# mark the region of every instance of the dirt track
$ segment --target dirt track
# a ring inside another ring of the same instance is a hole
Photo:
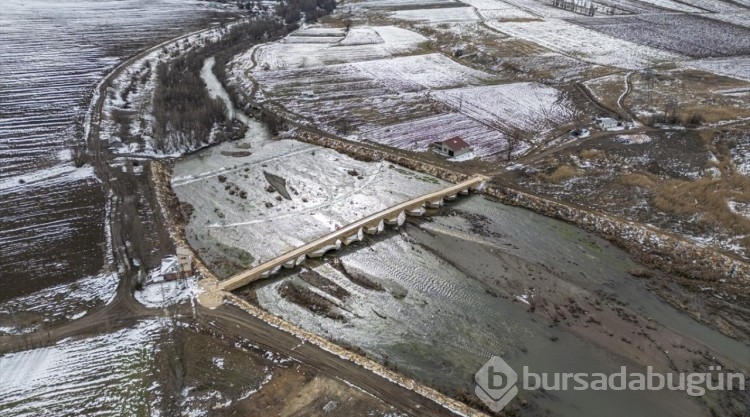
[[[122,271],[115,298],[111,303],[77,320],[39,332],[18,336],[0,336],[0,354],[52,345],[65,338],[88,336],[112,331],[130,326],[142,319],[171,314],[161,309],[148,309],[134,299],[133,290],[137,277],[137,271],[131,267],[129,254],[124,250],[128,225],[122,223],[122,202],[134,192],[117,179],[116,169],[109,166],[113,156],[99,138],[104,100],[108,86],[125,68],[152,51],[166,44],[209,29],[205,29],[183,35],[148,49],[130,58],[119,65],[102,80],[90,108],[87,142],[90,161],[102,183],[104,194],[110,196],[112,208],[107,219],[111,226],[114,261],[110,268]],[[351,362],[308,343],[304,343],[296,337],[264,322],[235,307],[224,307],[213,310],[197,307],[196,319],[224,334],[240,337],[269,350],[278,352],[298,360],[330,377],[351,383],[399,410],[414,416],[454,415],[438,404]],[[163,218],[155,218],[152,223],[159,225],[155,235],[160,238],[159,249],[173,246]],[[146,192],[150,194],[151,202],[156,203],[156,197],[152,188],[147,186]],[[161,217],[156,210],[152,216]]]

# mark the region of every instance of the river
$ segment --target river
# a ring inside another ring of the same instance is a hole
[[[336,254],[348,268],[360,271],[383,286],[385,291],[370,290],[357,285],[328,263],[311,263],[307,266],[350,293],[340,300],[305,282],[295,273],[255,285],[260,306],[308,330],[363,350],[368,354],[429,385],[447,390],[463,388],[473,392],[473,375],[492,355],[500,356],[519,372],[526,365],[533,372],[560,372],[613,373],[627,365],[629,372],[645,372],[646,365],[667,367],[669,363],[690,363],[696,345],[732,363],[749,368],[750,347],[695,321],[657,298],[628,271],[637,266],[626,253],[605,241],[568,224],[521,209],[504,205],[473,195],[448,205],[429,218],[412,222],[396,231],[389,231]],[[674,416],[705,415],[706,409],[697,401],[685,401],[686,394],[672,391],[520,391],[534,405],[522,411],[523,415],[540,415],[547,411],[563,416]],[[208,59],[201,72],[212,95],[225,101],[231,115],[251,127],[243,140],[268,159],[286,159],[317,181],[324,181],[316,173],[326,165],[347,163],[345,155],[322,157],[333,151],[312,147],[313,161],[308,144],[291,153],[289,141],[271,141],[264,127],[234,108],[228,95],[211,71],[213,60]],[[290,240],[289,232],[309,227],[312,222],[332,222],[325,204],[317,212],[273,217],[251,216],[253,225],[266,224],[267,235],[256,241],[229,239],[254,256],[278,240]],[[175,169],[176,178],[193,178],[219,170],[221,165],[246,166],[244,179],[267,166],[221,156],[240,145],[226,143],[179,161]],[[201,208],[201,221],[188,224],[188,233],[203,245],[198,236],[211,235],[213,239],[225,239],[233,233],[215,225],[223,220],[211,217],[213,206],[208,207],[200,186],[183,192],[178,185],[175,190],[181,199]],[[329,299],[346,319],[338,320],[323,317],[280,296],[279,287],[289,281]],[[539,311],[554,312],[560,307],[573,311],[558,323]],[[336,200],[336,193],[360,192],[336,186],[328,198]],[[383,176],[383,170],[370,163],[373,176]],[[583,318],[577,320],[573,304],[585,311]],[[655,330],[647,337],[637,333],[646,328]],[[633,319],[645,327],[628,328]],[[427,181],[422,174],[408,173],[412,177]],[[292,204],[304,205],[301,194]],[[285,236],[273,236],[274,231],[284,230]],[[665,340],[673,341],[674,346],[662,347]],[[531,300],[538,306],[535,312],[530,309]],[[601,323],[584,318],[597,316]],[[391,193],[384,188],[376,192]]]

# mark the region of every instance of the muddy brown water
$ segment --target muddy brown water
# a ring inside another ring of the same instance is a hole
[[[519,372],[526,365],[533,372],[588,372],[615,373],[624,365],[632,372],[643,371],[635,361],[618,356],[560,326],[550,326],[549,322],[529,312],[526,304],[512,297],[498,297],[487,291],[487,282],[519,283],[536,271],[549,270],[563,283],[582,290],[610,295],[641,314],[686,337],[700,342],[713,351],[737,363],[750,363],[750,347],[694,321],[658,299],[627,272],[637,265],[623,252],[605,241],[563,222],[473,196],[451,204],[431,221],[389,232],[337,254],[350,267],[363,272],[384,286],[387,291],[373,291],[354,284],[328,264],[310,264],[320,274],[344,289],[349,295],[345,301],[332,298],[346,317],[343,321],[321,317],[280,297],[278,288],[289,280],[316,290],[294,274],[256,284],[260,306],[304,328],[350,346],[355,346],[406,374],[432,386],[446,390],[465,388],[473,392],[475,372],[493,355],[500,356]],[[704,412],[696,402],[685,401],[685,393],[666,391],[647,392],[619,391],[522,391],[521,395],[532,401],[533,406],[522,411],[524,415],[551,414],[565,416],[675,416],[700,415]],[[227,97],[213,79],[206,81],[219,97]]]

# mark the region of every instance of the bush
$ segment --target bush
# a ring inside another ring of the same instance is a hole
[[[697,126],[701,125],[705,122],[705,118],[702,113],[696,112],[695,112],[688,118],[687,123],[688,125],[693,126]]]

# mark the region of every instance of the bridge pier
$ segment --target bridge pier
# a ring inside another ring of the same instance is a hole
[[[406,210],[406,213],[410,216],[419,217],[424,215],[426,211],[424,207],[423,206],[420,206],[412,208]]]
[[[363,240],[364,236],[363,228],[358,228],[357,233],[344,238],[343,243],[348,246],[349,245],[355,242],[358,242]]]
[[[406,217],[406,213],[402,209],[395,217],[385,218],[385,223],[389,225],[402,226],[405,221]]]
[[[381,219],[376,223],[373,225],[368,225],[363,227],[363,229],[364,233],[371,234],[371,235],[376,234],[377,234],[383,231],[385,225],[384,220]]]
[[[436,199],[438,200],[427,201],[426,204],[427,208],[439,208],[443,206],[445,204],[444,203],[443,199]]]
[[[334,243],[321,246],[319,248],[307,253],[307,257],[312,258],[319,258],[325,255],[328,251],[339,250],[342,245],[342,241],[338,238]]]

